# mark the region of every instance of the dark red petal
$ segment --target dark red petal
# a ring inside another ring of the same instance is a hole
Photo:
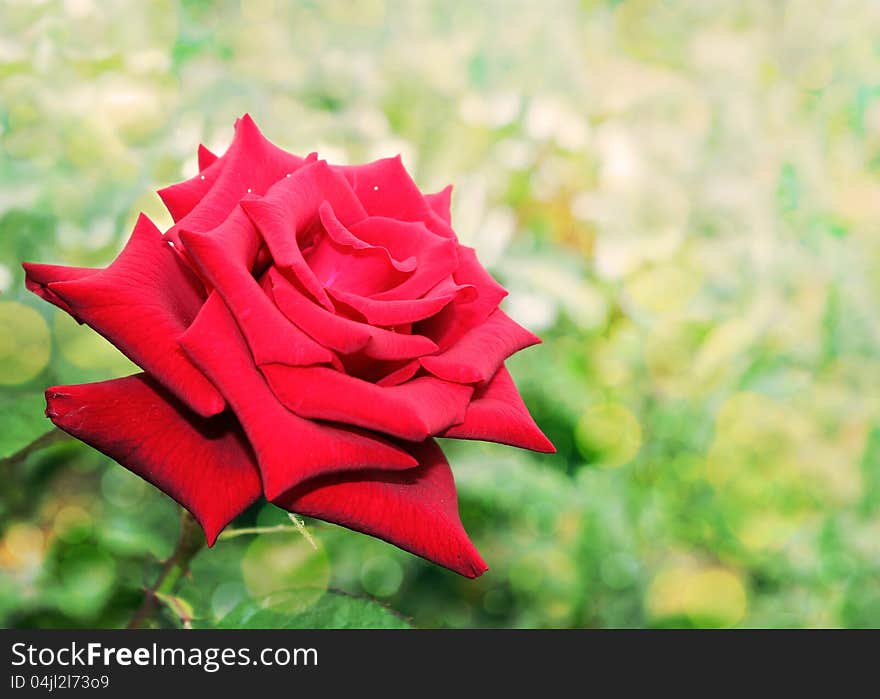
[[[352,233],[360,239],[372,244],[385,246],[398,260],[411,257],[417,259],[418,265],[414,273],[400,283],[387,290],[373,294],[373,298],[384,300],[403,300],[419,298],[453,273],[459,266],[456,241],[433,234],[422,222],[406,222],[383,217],[369,217],[351,226]]]
[[[200,172],[206,169],[218,159],[218,156],[212,152],[205,146],[203,144],[199,144],[198,149],[198,165]]]
[[[317,304],[275,268],[270,268],[267,275],[275,302],[285,316],[322,345],[347,355],[361,350],[370,340],[371,330],[369,326],[340,316]]]
[[[179,221],[194,209],[214,184],[214,177],[207,179],[213,173],[210,168],[201,174],[183,182],[174,184],[157,190],[157,193],[162,200],[175,222]]]
[[[477,390],[466,412],[464,421],[446,430],[441,436],[453,438],[489,441],[501,443],[545,453],[553,453],[557,450],[537,426],[527,409],[507,369],[503,365],[490,382]]]
[[[328,289],[329,295],[335,300],[349,307],[367,320],[371,324],[383,326],[392,326],[419,321],[430,317],[436,314],[456,298],[455,294],[439,296],[426,296],[420,299],[383,301],[335,289]]]
[[[375,216],[381,216],[408,221],[422,221],[433,232],[445,238],[456,239],[455,234],[450,225],[434,212],[406,170],[399,155],[392,158],[381,159],[364,165],[335,167],[351,182],[355,192],[369,214]]]
[[[361,165],[351,166],[338,166],[351,183],[353,189],[369,215],[380,216],[411,221],[422,220],[428,206],[419,189],[406,170],[399,155]]]
[[[109,267],[84,278],[49,283],[49,289],[71,308],[72,314],[104,336],[127,356],[157,379],[187,405],[201,415],[208,416],[222,412],[225,406],[223,398],[205,377],[182,352],[176,341],[177,336],[187,328],[203,303],[204,291],[200,283],[169,246],[149,219],[141,214],[125,248]]]
[[[66,281],[85,278],[96,273],[101,270],[94,268],[71,267],[56,265],[24,262],[22,266],[26,272],[25,282],[26,288],[41,298],[63,310],[81,322],[72,309],[58,296],[50,290],[49,284],[53,282]]]
[[[446,277],[420,298],[392,300],[382,300],[349,293],[333,289],[327,290],[336,303],[337,310],[356,317],[362,317],[373,325],[388,326],[398,326],[415,323],[437,314],[453,301],[459,304],[469,303],[477,298],[477,292],[475,286],[456,284],[451,277]]]
[[[471,387],[427,377],[418,378],[396,386],[381,386],[323,367],[291,367],[283,365],[266,365],[263,371],[274,394],[288,408],[303,417],[347,423],[411,441],[420,441],[464,420],[466,408],[473,392]]]
[[[259,231],[270,250],[276,266],[293,274],[308,292],[328,309],[332,310],[332,303],[326,295],[323,286],[303,258],[297,238],[318,222],[318,208],[325,201],[329,202],[338,219],[346,226],[364,217],[366,213],[344,177],[329,168],[324,160],[304,166],[290,176],[282,179],[260,199],[243,203],[243,207]]]
[[[437,350],[437,345],[424,336],[393,332],[385,329],[368,325],[331,313],[315,303],[276,270],[272,269],[269,273],[274,300],[286,317],[323,346],[345,354],[362,351],[369,357],[382,360],[394,360],[409,359],[425,355]]]
[[[452,472],[441,450],[434,440],[430,439],[408,447],[419,460],[419,467],[401,472],[368,472],[343,474],[315,479],[307,482],[274,500],[275,504],[293,512],[331,522],[381,539],[470,578],[481,576],[488,568],[465,532],[459,517],[456,492]]]
[[[415,459],[400,448],[374,436],[358,430],[317,423],[297,416],[281,405],[272,393],[255,365],[237,325],[220,296],[215,293],[208,300],[193,324],[180,340],[187,353],[223,392],[238,417],[256,454],[261,473],[264,492],[268,498],[274,497],[307,479],[318,475],[352,469],[406,469],[415,465]]]
[[[251,221],[238,206],[229,217],[216,229],[203,233],[181,231],[180,236],[185,248],[203,274],[220,294],[233,313],[257,364],[276,362],[298,365],[331,362],[332,354],[295,326],[291,324],[263,291],[252,275],[252,270],[260,245],[260,238]]]
[[[451,205],[452,185],[449,185],[439,192],[426,194],[424,196],[426,201],[435,214],[441,218],[445,223],[451,225]]]
[[[214,186],[227,164],[226,158],[218,158],[200,144],[199,149],[199,173],[185,181],[170,185],[157,191],[159,195],[175,222],[178,222],[189,214],[195,208]],[[171,227],[169,239],[176,244],[179,243],[175,228]]]
[[[377,380],[376,383],[379,386],[393,386],[401,384],[407,381],[415,375],[421,368],[421,366],[417,358],[406,363]]]
[[[332,288],[368,296],[374,293],[392,288],[402,282],[408,275],[397,270],[389,263],[387,258],[370,253],[365,250],[357,251],[340,245],[324,234],[308,251],[306,258],[308,264],[315,276],[328,291]]]
[[[440,354],[421,358],[420,362],[425,369],[440,378],[450,381],[469,383],[486,381],[490,379],[509,356],[522,349],[540,343],[540,339],[511,319],[499,308],[485,322],[474,328],[461,337],[451,348]]]
[[[269,142],[259,130],[249,115],[245,115],[236,121],[234,139],[227,152],[197,176],[188,182],[200,188],[206,182],[210,185],[197,204],[170,228],[165,235],[177,244],[179,230],[202,232],[214,229],[222,223],[243,197],[250,193],[257,195],[265,193],[273,184],[301,167],[305,160],[289,153]],[[203,174],[206,181],[200,180]]]
[[[379,257],[398,272],[410,272],[414,270],[417,262],[414,255],[396,259],[388,249],[382,245],[368,242],[356,236],[338,220],[329,202],[325,201],[319,206],[319,217],[329,238],[339,246]]]
[[[210,547],[225,526],[259,497],[262,489],[253,455],[235,418],[228,413],[211,418],[201,418],[190,411],[145,374],[91,384],[52,387],[46,391],[47,414],[59,428],[92,446],[162,490],[191,512],[201,525]]]
[[[493,313],[508,292],[479,264],[474,249],[464,246],[458,246],[459,266],[452,277],[457,285],[472,286],[476,291],[476,296],[458,300],[444,309],[434,317],[426,319],[416,331],[434,339],[443,350],[448,349],[469,330],[480,325]]]

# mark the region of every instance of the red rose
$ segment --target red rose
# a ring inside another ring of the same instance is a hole
[[[502,362],[513,353],[540,341],[497,307],[507,292],[481,267],[472,249],[460,245],[450,225],[450,189],[423,196],[397,157],[352,167],[332,166],[312,155],[301,159],[267,142],[248,115],[237,121],[234,141],[221,158],[200,147],[200,175],[159,192],[176,222],[164,235],[142,214],[124,250],[109,267],[100,270],[25,263],[28,288],[102,334],[142,368],[144,373],[104,382],[47,389],[47,414],[58,427],[107,454],[170,495],[198,519],[211,545],[221,530],[261,495],[283,508],[365,532],[473,578],[487,569],[460,523],[452,472],[433,436],[495,441],[540,451],[554,451],[530,416]]]

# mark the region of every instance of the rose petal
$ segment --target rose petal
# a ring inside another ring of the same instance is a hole
[[[208,168],[192,178],[157,190],[159,196],[175,222],[179,221],[192,211],[204,197],[213,185],[220,170],[219,165],[214,168]]]
[[[456,298],[455,294],[439,296],[426,296],[420,299],[384,301],[370,298],[336,289],[327,289],[331,298],[349,308],[372,325],[391,326],[416,322],[430,317],[436,314]]]
[[[435,213],[407,171],[399,155],[393,158],[386,158],[362,165],[337,166],[337,169],[344,174],[371,216],[385,216],[406,221],[421,221],[434,233],[444,238],[456,239],[455,233],[446,221]]]
[[[345,354],[362,351],[369,357],[382,360],[395,360],[410,359],[437,351],[437,344],[422,336],[395,332],[365,324],[332,313],[317,305],[293,284],[274,269],[269,272],[275,302],[288,319],[308,334],[323,346]]]
[[[270,499],[309,478],[322,474],[362,468],[385,469],[406,469],[415,465],[415,459],[400,448],[359,430],[317,423],[297,416],[281,405],[272,393],[254,364],[237,324],[219,295],[212,295],[190,328],[180,339],[181,344],[192,359],[223,392],[241,423],[255,452],[261,473],[264,493]]]
[[[499,308],[486,321],[468,332],[446,351],[440,354],[422,357],[419,362],[428,371],[438,377],[446,380],[466,383],[483,382],[490,379],[509,356],[527,347],[540,343],[540,339],[511,319]]]
[[[421,366],[418,359],[414,359],[393,370],[377,380],[375,385],[382,386],[395,386],[404,383],[410,379],[420,370]]]
[[[403,165],[400,155],[395,157],[382,159],[367,164],[354,166],[334,166],[348,179],[367,212],[373,216],[381,216],[408,221],[422,221],[433,232],[442,237],[456,239],[455,233],[447,223],[433,211]]]
[[[218,158],[218,156],[212,152],[205,146],[203,144],[199,144],[198,149],[198,166],[200,171],[203,171],[212,165]]]
[[[289,409],[303,417],[347,423],[411,441],[420,441],[464,420],[466,408],[473,392],[471,387],[427,377],[418,378],[400,385],[383,387],[324,367],[291,367],[283,365],[266,365],[263,371],[275,396]]]
[[[366,214],[344,177],[330,169],[324,160],[305,166],[290,176],[281,179],[263,198],[241,204],[270,249],[276,266],[294,275],[308,292],[330,311],[333,307],[321,283],[304,260],[298,239],[308,233],[311,227],[318,223],[318,208],[325,201],[329,202],[340,221],[346,225],[363,218]]]
[[[60,298],[72,311],[72,315],[86,323],[116,346],[127,356],[157,379],[187,405],[203,417],[221,413],[225,406],[223,398],[205,377],[187,358],[176,343],[176,337],[188,327],[204,301],[204,290],[193,274],[178,258],[149,219],[141,214],[125,248],[110,266],[86,277],[49,283],[49,290]]]
[[[469,303],[477,299],[477,292],[474,286],[466,284],[456,284],[450,276],[438,283],[420,298],[393,300],[381,300],[328,288],[328,292],[335,302],[337,312],[343,312],[350,316],[363,318],[371,324],[385,326],[398,326],[418,322],[437,314],[453,301],[459,304]]]
[[[287,152],[268,141],[259,130],[249,115],[245,115],[236,121],[234,138],[227,152],[198,176],[187,182],[201,183],[200,175],[205,175],[206,181],[211,180],[209,188],[195,206],[182,217],[165,234],[177,244],[179,230],[202,232],[212,230],[221,224],[244,196],[248,194],[263,194],[276,182],[299,169],[304,164],[304,159]]]
[[[227,163],[227,157],[219,158],[200,144],[198,151],[199,165],[199,173],[188,180],[170,185],[157,191],[159,195],[175,222],[178,222],[186,216],[196,207],[215,184],[223,171]],[[180,241],[177,236],[176,229],[172,227],[169,239],[176,244]]]
[[[380,290],[371,297],[380,300],[403,300],[419,298],[455,271],[460,266],[455,241],[435,235],[420,222],[405,222],[382,217],[369,217],[351,226],[352,233],[359,238],[374,245],[383,245],[398,259],[413,257],[419,262],[415,272],[400,283],[386,291]]]
[[[441,218],[445,223],[451,225],[451,198],[453,187],[449,185],[439,192],[426,194],[424,196],[426,201],[435,214]]]
[[[369,245],[359,240],[336,219],[330,206],[325,201],[319,208],[320,219],[325,232],[316,236],[313,243],[303,253],[307,263],[315,276],[325,288],[339,289],[363,295],[368,295],[394,287],[402,282],[416,266],[416,258],[409,258],[402,261],[394,259],[386,249]]]
[[[26,288],[41,298],[51,303],[75,318],[78,322],[82,323],[71,308],[58,296],[50,290],[49,284],[53,282],[66,281],[85,278],[96,273],[101,269],[93,268],[70,267],[57,265],[24,262],[22,266],[26,272],[25,282]]]
[[[275,504],[293,512],[331,522],[378,538],[470,578],[481,576],[488,568],[468,537],[460,521],[453,475],[441,450],[433,440],[408,447],[419,459],[419,467],[398,473],[372,472],[341,474],[309,481],[274,500]]]
[[[545,453],[555,453],[556,449],[537,426],[528,411],[507,369],[503,365],[488,384],[477,389],[467,409],[463,422],[447,429],[441,436],[452,438],[489,441],[501,443]]]
[[[366,164],[353,166],[338,166],[350,182],[355,193],[370,216],[383,216],[411,221],[422,220],[428,206],[420,191],[403,165],[400,155],[381,159]]]
[[[233,313],[246,339],[257,365],[275,362],[298,365],[331,362],[332,354],[287,320],[278,308],[261,289],[251,273],[260,245],[260,238],[250,220],[239,206],[217,229],[202,233],[180,231],[180,237],[188,252],[201,272],[220,294]]]
[[[355,235],[339,221],[329,202],[325,201],[319,207],[319,217],[329,238],[339,246],[350,248],[354,250],[377,256],[398,272],[412,272],[416,266],[416,256],[408,256],[397,260],[387,248],[381,245],[366,242]]]
[[[92,446],[162,490],[192,513],[201,525],[210,547],[227,524],[257,499],[261,492],[260,481],[253,455],[236,420],[228,412],[212,418],[201,418],[190,411],[145,374],[90,384],[52,387],[46,391],[47,414],[59,428]]]
[[[424,321],[414,331],[434,339],[443,350],[450,348],[467,332],[483,323],[493,313],[508,292],[479,264],[474,249],[464,246],[458,246],[459,266],[452,276],[456,284],[470,286],[476,291],[476,295],[457,300],[435,316]]]

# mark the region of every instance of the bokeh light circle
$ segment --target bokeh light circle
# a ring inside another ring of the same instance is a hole
[[[15,385],[24,383],[36,377],[46,366],[50,357],[50,334],[48,326],[42,316],[35,310],[21,303],[12,301],[0,302],[0,385]]]

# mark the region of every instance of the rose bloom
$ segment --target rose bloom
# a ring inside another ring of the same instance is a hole
[[[422,194],[397,157],[358,166],[332,166],[315,155],[297,157],[268,142],[247,114],[236,122],[234,141],[220,158],[199,147],[199,175],[158,192],[176,223],[163,234],[142,214],[122,252],[105,270],[25,263],[27,288],[100,333],[143,369],[142,374],[90,384],[48,388],[46,413],[58,427],[99,450],[170,495],[198,519],[211,546],[226,525],[261,496],[286,510],[332,522],[377,537],[471,578],[488,569],[460,523],[453,474],[434,437],[486,440],[544,452],[555,450],[528,413],[503,362],[513,353],[540,341],[498,308],[506,292],[480,265],[472,248],[460,245],[450,223],[450,187],[436,194]]]

